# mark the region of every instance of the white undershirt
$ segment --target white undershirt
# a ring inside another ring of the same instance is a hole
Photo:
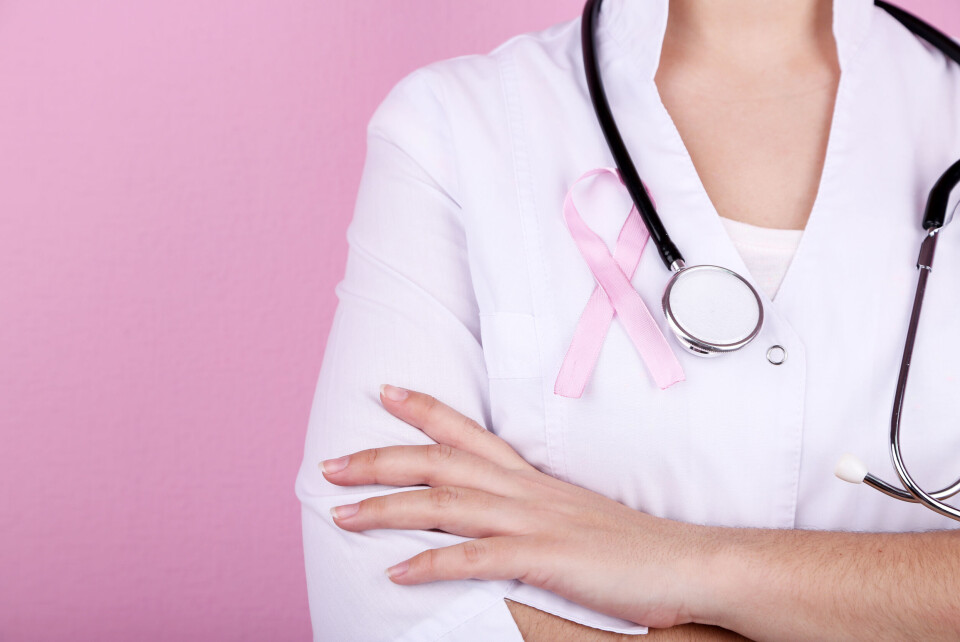
[[[766,294],[768,298],[773,299],[791,262],[804,230],[776,229],[757,226],[721,217],[722,222],[757,286]]]

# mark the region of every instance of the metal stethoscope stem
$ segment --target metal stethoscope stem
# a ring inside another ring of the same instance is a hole
[[[918,284],[911,316],[897,383],[894,405],[891,420],[890,439],[891,459],[896,472],[905,490],[896,487],[868,472],[864,464],[851,455],[845,455],[837,465],[836,475],[846,481],[865,484],[893,498],[906,502],[919,503],[944,516],[960,521],[960,510],[942,501],[960,493],[960,479],[940,490],[929,493],[920,487],[909,472],[903,458],[900,442],[901,422],[906,388],[927,280],[932,271],[934,254],[941,227],[934,227],[929,231],[922,244],[917,266],[919,270]]]
[[[608,103],[600,71],[594,35],[603,0],[586,0],[581,26],[586,81],[600,126],[625,184],[663,262],[673,274],[664,292],[663,309],[669,325],[684,348],[699,356],[713,356],[741,349],[757,336],[763,324],[763,306],[756,291],[746,279],[723,267],[710,265],[687,268],[680,252],[669,236],[627,150]],[[922,244],[917,265],[920,274],[898,378],[890,431],[891,459],[904,489],[900,489],[869,473],[865,465],[850,454],[838,461],[835,474],[842,479],[854,483],[864,483],[891,497],[908,502],[919,503],[944,516],[960,521],[960,509],[941,501],[960,493],[960,479],[943,489],[928,494],[917,484],[904,463],[900,445],[900,425],[908,374],[913,352],[923,299],[939,234],[945,224],[952,192],[960,183],[960,161],[956,161],[940,178],[930,193],[923,221],[923,228],[927,233]],[[935,47],[960,65],[960,44],[917,17],[883,0],[873,1],[917,36]],[[721,309],[727,315],[718,327],[707,327],[703,320],[715,321]]]
[[[927,492],[914,480],[903,459],[900,442],[901,422],[908,376],[914,348],[926,286],[932,270],[937,242],[942,229],[948,222],[949,205],[953,192],[960,184],[960,161],[956,161],[940,178],[931,191],[924,214],[923,227],[928,232],[922,243],[917,263],[919,272],[917,289],[911,314],[897,382],[890,427],[889,443],[892,463],[904,489],[899,488],[870,473],[862,462],[851,454],[844,455],[837,464],[835,473],[839,478],[852,483],[863,483],[891,497],[902,501],[922,504],[937,513],[960,522],[960,509],[945,503],[944,500],[960,493],[960,478],[945,488],[932,492]],[[954,44],[949,51],[951,57],[960,64],[960,47]]]

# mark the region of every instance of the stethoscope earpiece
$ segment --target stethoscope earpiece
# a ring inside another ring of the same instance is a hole
[[[861,484],[868,475],[868,471],[867,467],[862,460],[851,454],[848,453],[843,455],[837,463],[834,472],[835,476],[844,481],[855,484]]]

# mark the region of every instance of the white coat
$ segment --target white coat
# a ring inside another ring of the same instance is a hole
[[[516,581],[448,581],[408,587],[391,584],[383,570],[428,548],[450,545],[466,538],[434,531],[375,530],[357,534],[337,528],[329,508],[402,488],[334,486],[323,479],[317,462],[375,446],[430,443],[424,434],[389,414],[378,401],[378,386],[386,382],[431,394],[502,436],[529,462],[554,477],[594,490],[643,512],[696,523],[742,527],[900,531],[951,528],[958,524],[932,512],[835,479],[832,468],[843,452],[857,453],[876,474],[895,480],[888,452],[889,416],[916,279],[923,206],[935,179],[960,156],[960,69],[867,0],[836,0],[833,13],[841,76],[820,188],[797,253],[774,300],[763,297],[766,320],[760,336],[738,353],[707,360],[685,353],[675,344],[658,306],[669,273],[650,244],[631,280],[678,354],[687,379],[663,391],[656,386],[615,316],[582,398],[555,396],[553,386],[580,315],[596,284],[564,222],[561,205],[568,188],[585,171],[614,164],[594,115],[583,74],[579,17],[536,33],[517,35],[486,55],[463,56],[426,65],[399,81],[370,119],[367,156],[353,219],[348,229],[349,257],[315,395],[296,493],[302,503],[305,558],[314,635],[317,640],[521,641],[504,596],[594,628],[637,634],[645,630]],[[687,264],[720,264],[750,278],[707,195],[653,81],[666,25],[668,0],[605,0],[598,27],[599,60],[609,99],[629,150]],[[960,395],[960,227],[943,231],[923,313],[903,419],[905,458],[920,483],[938,489],[960,475],[957,403]],[[577,201],[585,221],[613,247],[630,205],[625,192],[612,197],[593,188]],[[786,362],[772,366],[765,353],[772,344],[786,348]]]

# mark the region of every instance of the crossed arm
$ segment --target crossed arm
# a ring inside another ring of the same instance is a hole
[[[951,530],[916,533],[862,533],[705,527],[649,516],[596,493],[550,477],[529,465],[505,441],[429,395],[411,391],[393,400],[381,393],[381,402],[390,413],[428,434],[437,444],[369,449],[322,463],[325,477],[335,485],[385,484],[397,486],[426,484],[429,488],[375,497],[333,510],[337,526],[357,532],[372,528],[437,529],[474,538],[453,546],[427,550],[388,570],[391,580],[402,585],[463,578],[519,579],[601,612],[653,627],[652,639],[723,640],[731,630],[751,639],[827,640],[831,639],[960,640],[960,533]],[[526,640],[562,639],[574,624],[515,605],[509,606]],[[625,639],[618,635],[595,631],[597,640]],[[719,628],[680,626],[695,623]]]
[[[647,636],[626,635],[591,628],[536,609],[521,603],[505,600],[525,642],[644,642],[650,641],[663,642],[736,642],[748,639],[736,633],[717,627],[699,624],[684,624],[665,629],[650,629]]]

